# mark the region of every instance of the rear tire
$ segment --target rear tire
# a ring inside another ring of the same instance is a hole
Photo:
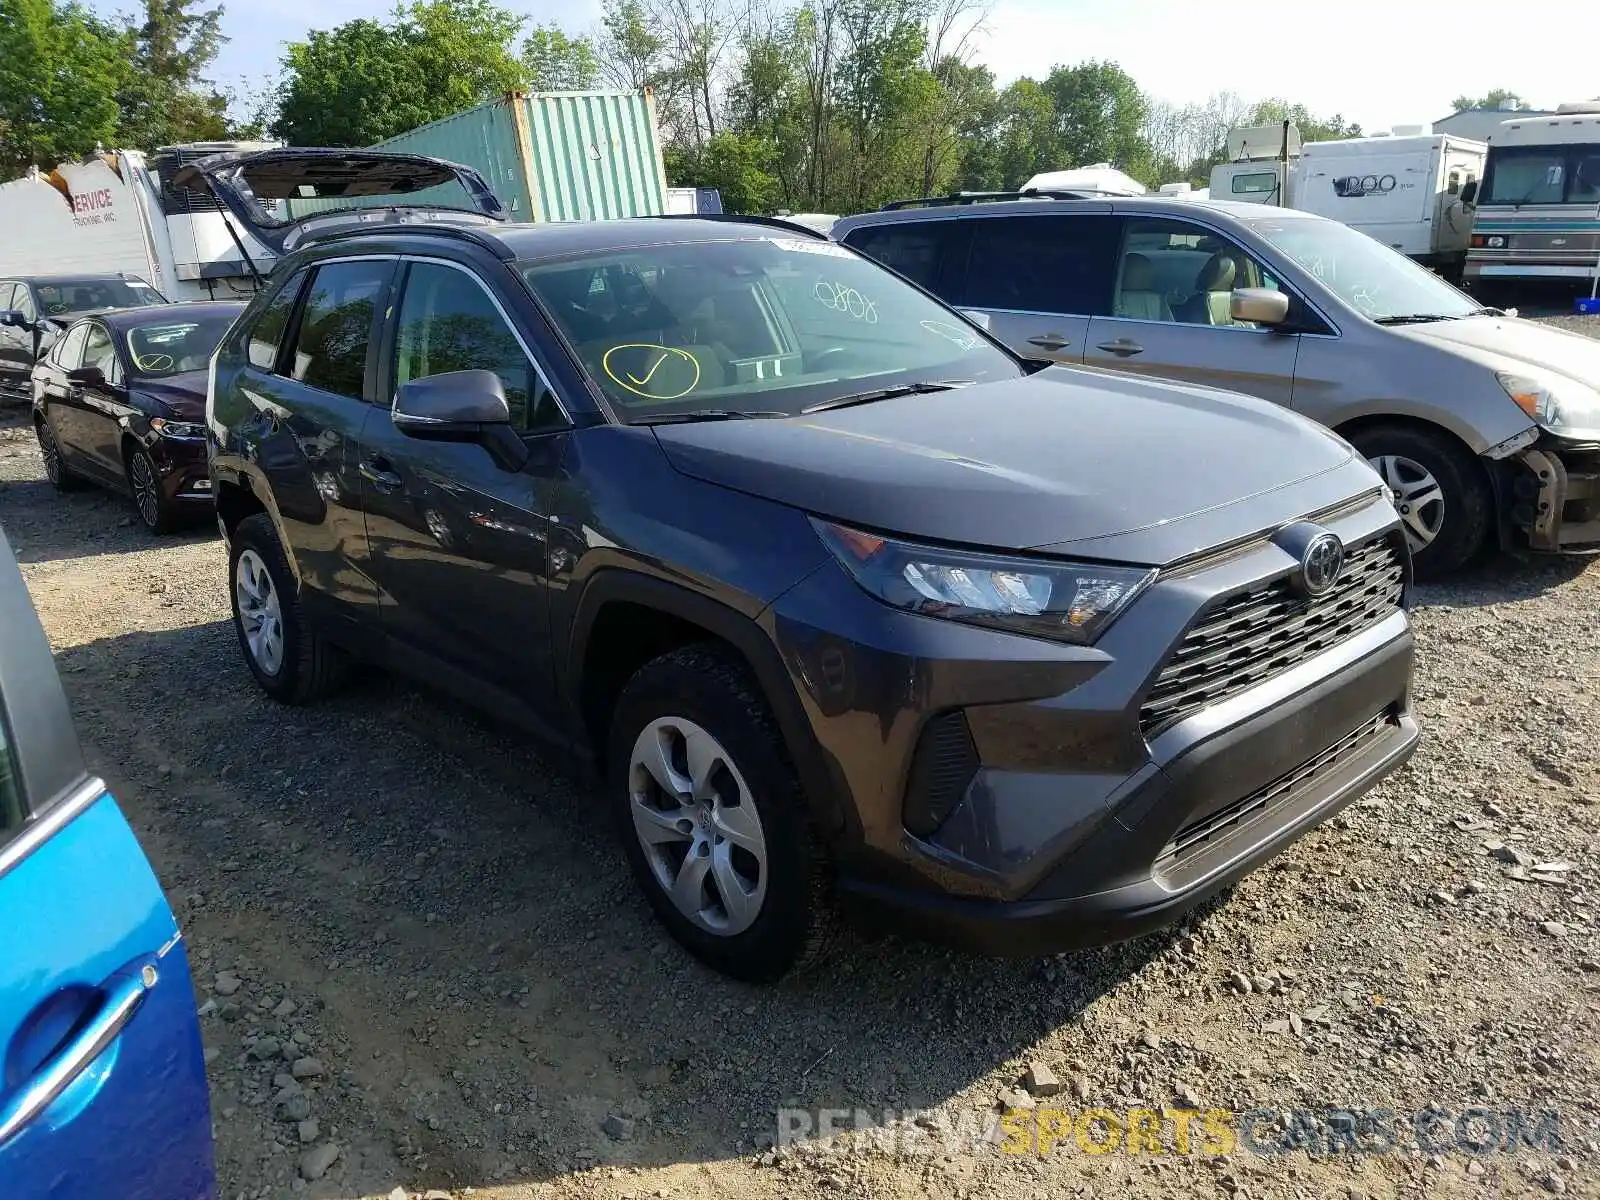
[[[269,515],[257,512],[241,521],[229,539],[230,590],[236,633],[247,665],[261,688],[274,699],[287,704],[304,704],[323,697],[338,689],[348,670],[348,657],[325,640],[308,621],[303,609],[297,584]]]
[[[657,918],[685,948],[715,970],[746,982],[770,982],[823,956],[834,925],[830,864],[810,819],[802,787],[769,707],[745,665],[719,646],[708,644],[677,649],[645,665],[624,688],[611,722],[607,790],[628,861]]]
[[[47,418],[40,416],[35,419],[35,429],[47,478],[57,492],[68,492],[80,490],[85,483],[66,466],[55,433]]]
[[[1367,458],[1393,491],[1412,550],[1414,575],[1419,580],[1437,579],[1464,568],[1485,549],[1491,527],[1492,495],[1482,465],[1446,433],[1397,424],[1368,427],[1349,440]]]

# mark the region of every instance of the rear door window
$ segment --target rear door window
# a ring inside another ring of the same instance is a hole
[[[297,381],[326,392],[356,399],[364,398],[366,367],[374,317],[393,270],[392,260],[334,262],[316,268],[301,312],[289,374]]]
[[[941,270],[960,246],[962,230],[959,221],[900,222],[853,230],[842,239],[846,245],[892,269],[926,289],[938,293],[942,279],[948,279],[949,273]]]
[[[1119,230],[1117,217],[1100,214],[990,217],[974,218],[966,274],[955,292],[955,302],[967,307],[1037,313],[1090,316],[1109,315]]]

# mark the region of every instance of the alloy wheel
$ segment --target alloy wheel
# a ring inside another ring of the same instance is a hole
[[[1412,553],[1418,553],[1433,543],[1443,526],[1445,514],[1445,498],[1442,488],[1431,472],[1417,461],[1401,455],[1382,455],[1369,460],[1394,494],[1396,506],[1400,514]]]
[[[762,825],[751,790],[726,749],[704,727],[682,717],[664,717],[651,722],[638,735],[631,754],[628,785],[633,825],[651,874],[682,915],[699,928],[720,936],[734,936],[748,929],[760,915],[768,884],[768,854]]]
[[[41,422],[37,427],[37,434],[47,478],[54,484],[59,484],[62,476],[62,465],[59,447],[52,429],[47,422]]]
[[[234,583],[240,627],[252,658],[261,671],[268,675],[277,675],[282,666],[284,657],[284,631],[280,599],[265,563],[255,550],[245,548],[238,557]]]
[[[160,524],[161,504],[158,484],[153,467],[147,456],[140,452],[135,452],[132,456],[130,466],[130,477],[134,499],[141,518],[148,527],[155,529]]]

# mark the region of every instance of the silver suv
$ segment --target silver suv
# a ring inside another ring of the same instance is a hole
[[[929,201],[841,219],[831,234],[963,310],[1022,354],[1254,393],[1333,427],[1374,463],[1392,489],[1407,527],[1419,578],[1459,569],[1491,544],[1559,553],[1600,549],[1600,342],[1488,308],[1382,244],[1337,222],[1290,210],[1221,202],[1146,199],[1072,200],[1017,198],[978,203]]]

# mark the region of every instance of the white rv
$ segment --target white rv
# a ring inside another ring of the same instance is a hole
[[[1469,281],[1534,280],[1593,281],[1600,272],[1600,104],[1600,99],[1559,105],[1555,115],[1518,116],[1504,122],[1491,137],[1481,186],[1471,189],[1467,201],[1474,205],[1474,224],[1465,275]]]
[[[1023,184],[1021,191],[1062,192],[1114,196],[1144,196],[1148,189],[1135,179],[1108,163],[1100,163],[1078,168],[1038,173]]]
[[[0,276],[122,273],[145,280],[173,301],[235,298],[253,293],[256,271],[265,276],[275,256],[241,228],[230,228],[213,198],[173,186],[172,177],[183,163],[227,150],[267,148],[256,143],[203,143],[164,148],[147,159],[136,151],[106,152],[0,185]]]
[[[1356,229],[1447,275],[1458,275],[1466,260],[1472,222],[1462,193],[1483,174],[1486,145],[1451,135],[1422,134],[1420,127],[1397,126],[1392,133],[1360,138],[1303,143],[1292,124],[1286,146],[1282,126],[1234,130],[1228,144],[1234,160],[1215,167],[1210,192],[1216,198],[1278,205],[1329,217]]]

